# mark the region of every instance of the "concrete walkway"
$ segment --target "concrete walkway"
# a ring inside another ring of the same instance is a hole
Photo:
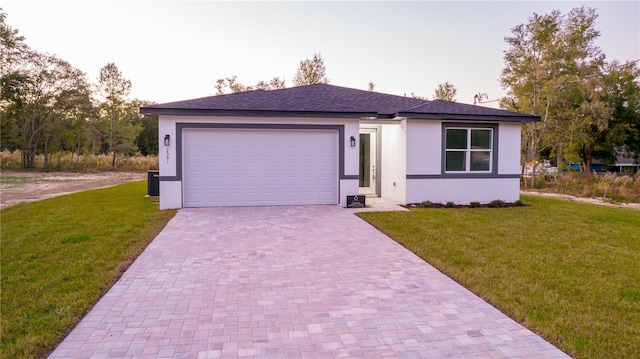
[[[54,352],[50,358],[237,358],[269,357],[278,358],[391,357],[418,358],[560,358],[566,355],[433,268],[347,210],[334,206],[306,206],[300,207],[213,208],[181,210],[120,279]]]

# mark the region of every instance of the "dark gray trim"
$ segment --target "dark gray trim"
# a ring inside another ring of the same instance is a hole
[[[354,179],[357,180],[359,179],[359,175],[342,175],[344,176],[339,179],[352,180]]]
[[[255,110],[226,110],[204,109],[182,109],[164,108],[142,107],[139,112],[143,114],[162,115],[191,116],[225,116],[260,117],[300,117],[323,118],[352,118],[375,117],[379,115],[375,112],[335,112],[287,111]]]
[[[441,133],[442,138],[441,143],[441,176],[452,178],[486,178],[499,176],[497,170],[498,168],[498,128],[499,128],[498,124],[487,124],[454,122],[442,122]],[[488,128],[493,129],[492,148],[492,167],[491,172],[486,172],[482,173],[476,172],[466,172],[446,173],[445,169],[446,155],[446,128],[481,128],[479,129]]]
[[[172,181],[180,181],[181,179],[181,177],[177,176],[159,176],[159,181],[163,181],[167,182]]]
[[[444,174],[422,175],[407,175],[405,179],[482,179],[511,178],[520,178],[520,174],[502,174],[480,173],[473,173],[471,174],[450,174],[442,175]]]
[[[344,154],[345,150],[344,135],[344,125],[285,124],[266,124],[244,123],[176,123],[176,176],[160,176],[159,181],[182,181],[182,171],[183,167],[182,158],[183,129],[271,129],[294,130],[334,130],[338,132],[338,143],[339,147],[338,158],[338,181],[344,179],[357,179],[358,175],[344,175]],[[338,185],[338,193],[339,191],[339,182]]]
[[[411,119],[434,120],[461,120],[470,121],[472,120],[498,122],[538,122],[542,119],[538,116],[531,115],[511,116],[487,115],[461,114],[431,113],[398,112],[393,116],[398,117],[405,117]]]

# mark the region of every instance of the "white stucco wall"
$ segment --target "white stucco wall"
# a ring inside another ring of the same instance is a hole
[[[521,123],[499,123],[499,150],[498,154],[499,158],[498,171],[499,174],[520,174],[521,138]]]
[[[161,210],[165,209],[169,209],[182,208],[182,181],[160,181],[159,185],[160,195],[159,207]]]
[[[351,119],[317,118],[243,117],[190,116],[159,116],[159,167],[161,177],[167,177],[182,176],[177,171],[176,147],[178,135],[175,127],[179,123],[232,123],[255,124],[276,124],[337,125],[344,125],[344,175],[357,177],[354,179],[337,179],[339,205],[346,206],[346,195],[358,195],[358,177],[359,146],[351,147],[350,142],[351,135],[359,139],[359,119]],[[182,208],[182,181],[176,180],[160,180],[160,209]],[[167,134],[171,137],[171,142],[169,146],[164,146],[164,139]]]
[[[497,132],[498,140],[498,153],[497,176],[492,174],[484,178],[452,178],[443,176],[442,169],[442,123],[455,121],[423,120],[413,120],[409,119],[407,125],[407,137],[406,174],[430,176],[427,178],[417,178],[407,179],[406,188],[406,195],[401,202],[406,203],[415,203],[427,200],[434,202],[444,203],[452,201],[458,204],[467,204],[473,201],[484,203],[499,199],[510,202],[519,199],[519,178],[500,178],[501,175],[515,175],[519,174],[520,148],[520,123],[499,123]],[[473,122],[465,122],[472,126]]]
[[[393,124],[381,125],[382,137],[381,145],[382,147],[381,173],[382,177],[381,184],[381,192],[380,196],[384,198],[389,198],[404,204],[406,193],[407,143],[407,121],[403,120]]]
[[[159,144],[159,149],[158,151],[160,176],[176,176],[176,139],[177,141],[175,121],[166,120],[163,116],[159,116],[158,130]],[[164,146],[164,139],[166,135],[170,135],[170,146]]]
[[[434,203],[444,203],[451,201],[457,204],[468,204],[474,201],[485,203],[498,199],[508,202],[513,202],[519,199],[519,179],[505,178],[469,179],[442,178],[436,179],[411,179],[407,180],[407,198],[406,203],[417,203],[428,200]]]
[[[408,120],[407,127],[407,139],[406,143],[407,151],[407,159],[406,174],[433,175],[439,175],[441,172],[441,165],[442,159],[441,155],[442,139],[442,121],[436,121]]]

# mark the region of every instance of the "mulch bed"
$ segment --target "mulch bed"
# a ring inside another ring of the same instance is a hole
[[[500,204],[492,203],[481,204],[467,205],[452,204],[434,203],[427,204],[417,203],[410,203],[402,206],[409,209],[418,208],[459,208],[497,208],[520,207],[524,207],[530,205],[522,202],[518,203],[505,202]]]

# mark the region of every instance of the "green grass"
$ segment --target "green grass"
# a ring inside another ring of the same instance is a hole
[[[1,227],[1,321],[2,327],[0,352],[4,358],[30,358],[46,356],[101,296],[117,280],[130,264],[174,215],[176,211],[159,211],[157,201],[144,197],[146,190],[146,180],[108,188],[77,193],[41,201],[16,205],[0,211]]]
[[[510,316],[574,357],[582,358],[637,357],[640,352],[640,211],[537,197],[523,197],[528,207],[447,209],[415,209],[409,212],[375,213],[361,213],[360,216],[430,263]]]

